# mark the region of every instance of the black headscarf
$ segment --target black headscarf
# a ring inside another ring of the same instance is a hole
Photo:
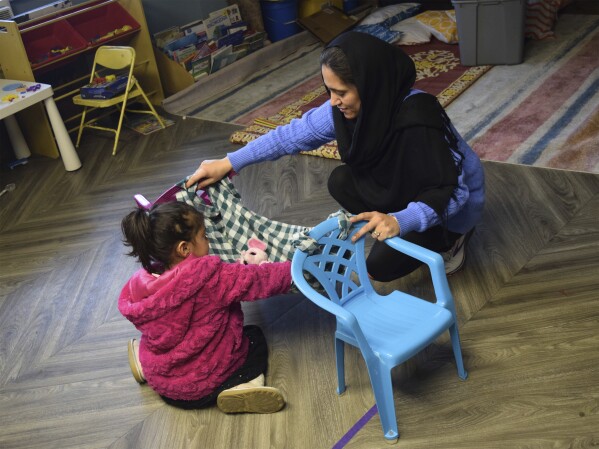
[[[367,34],[358,32],[346,32],[335,39],[326,47],[339,47],[347,57],[361,102],[361,110],[353,123],[347,120],[337,108],[333,106],[333,114],[336,138],[341,159],[351,168],[356,184],[364,202],[375,210],[386,213],[402,210],[412,201],[423,201],[442,216],[457,184],[458,168],[449,147],[457,151],[457,141],[449,127],[449,120],[435,97],[425,93],[413,95],[406,99],[414,84],[416,76],[415,66],[411,58],[399,48]]]

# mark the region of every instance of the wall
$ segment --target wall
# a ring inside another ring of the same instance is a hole
[[[152,34],[172,26],[178,26],[186,24],[193,21],[205,18],[211,12],[224,7],[229,3],[225,0],[142,0],[150,34]],[[53,2],[46,0],[12,0],[11,7],[15,15],[20,14]],[[82,3],[86,0],[71,0],[73,5]]]
[[[162,0],[142,0],[150,34],[152,34],[172,26],[179,26],[207,17],[210,12],[226,7],[228,3],[226,0]]]

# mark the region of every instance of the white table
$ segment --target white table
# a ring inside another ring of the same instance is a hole
[[[81,168],[81,163],[71,139],[67,131],[53,98],[53,91],[51,86],[47,84],[14,80],[0,79],[0,120],[4,119],[7,126],[7,130],[18,159],[29,157],[31,154],[19,127],[13,115],[39,102],[43,101],[51,124],[58,148],[66,170],[73,171]]]

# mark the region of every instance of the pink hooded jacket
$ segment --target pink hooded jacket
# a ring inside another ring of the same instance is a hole
[[[251,301],[287,292],[291,284],[290,262],[249,265],[225,263],[215,256],[194,257],[190,256],[170,270],[157,277],[142,269],[138,270],[122,289],[118,303],[119,311],[142,333],[139,356],[147,383],[160,395],[177,400],[197,400],[211,393],[246,361],[249,342],[242,334],[243,316],[240,301]]]

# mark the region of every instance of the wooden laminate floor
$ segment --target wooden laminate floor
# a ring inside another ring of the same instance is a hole
[[[138,267],[133,259],[124,255],[120,232],[120,218],[134,206],[133,194],[142,193],[151,199],[194,170],[201,159],[218,157],[233,147],[227,140],[236,126],[179,118],[175,125],[147,137],[124,131],[117,156],[111,157],[111,137],[89,131],[79,151],[84,166],[76,172],[66,173],[60,161],[33,157],[29,164],[1,173],[0,188],[12,181],[18,188],[0,199],[0,449],[98,448],[331,449],[375,403],[364,364],[356,349],[346,351],[347,393],[337,397],[333,351],[333,320],[302,297],[289,295],[244,305],[247,323],[261,324],[270,346],[270,367],[266,382],[283,390],[289,405],[274,415],[224,415],[215,408],[187,412],[167,406],[149,387],[136,385],[128,367],[126,341],[139,333],[118,313],[116,300],[123,283]],[[592,448],[599,444],[599,175],[486,162],[487,205],[483,220],[470,242],[466,269],[449,279],[458,309],[468,381],[459,381],[444,339],[394,374],[401,449],[528,448]],[[304,155],[246,168],[235,181],[247,205],[262,214],[295,224],[314,225],[338,208],[326,192],[326,176],[338,162]],[[345,444],[348,449],[386,448],[377,414]],[[382,292],[399,286],[428,299],[431,295],[428,274],[422,269],[404,280],[377,286]]]

